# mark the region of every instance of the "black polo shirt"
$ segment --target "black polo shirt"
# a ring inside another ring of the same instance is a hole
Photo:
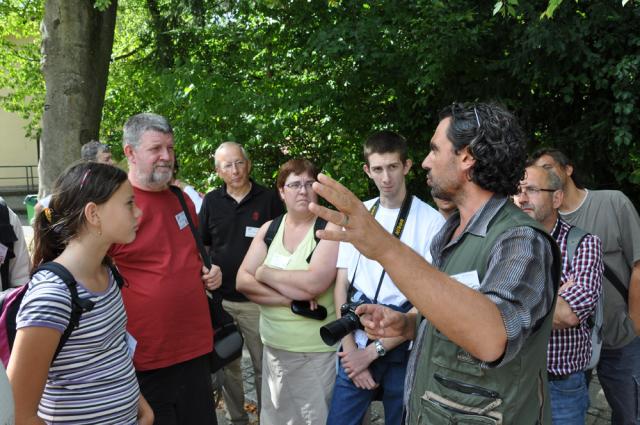
[[[235,301],[249,301],[244,295],[236,291],[236,275],[255,234],[262,224],[284,213],[284,206],[276,191],[259,185],[252,181],[252,187],[250,191],[239,203],[227,193],[226,185],[210,192],[205,196],[199,216],[200,229],[204,245],[210,247],[210,255],[212,263],[218,265],[222,271],[222,284],[220,291],[224,299]]]

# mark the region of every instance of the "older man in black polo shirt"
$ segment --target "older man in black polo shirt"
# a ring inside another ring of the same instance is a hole
[[[234,318],[243,336],[251,357],[255,374],[255,385],[260,403],[262,352],[262,345],[259,333],[259,311],[257,306],[236,290],[236,274],[253,238],[262,224],[284,213],[284,207],[276,191],[268,189],[250,180],[251,162],[242,146],[234,142],[223,142],[215,152],[215,169],[224,182],[223,186],[210,192],[205,196],[199,216],[203,242],[208,247],[212,263],[218,265],[222,271],[223,281],[219,290],[224,300],[223,306]],[[244,391],[240,363],[240,358],[224,368],[223,396],[232,424],[248,424],[248,417],[244,409]]]

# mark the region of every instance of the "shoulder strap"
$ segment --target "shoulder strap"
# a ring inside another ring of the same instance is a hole
[[[185,200],[184,195],[181,189],[175,186],[171,185],[168,187],[171,191],[178,199],[184,212],[188,222],[191,231],[195,240],[197,248],[200,254],[202,260],[204,264],[207,268],[211,268],[211,262],[210,258],[207,254],[199,234],[196,229],[190,213]]]
[[[569,230],[567,236],[566,250],[567,260],[567,264],[571,264],[576,251],[578,247],[582,241],[589,233],[578,227],[572,226]]]
[[[125,281],[123,276],[122,276],[117,268],[113,263],[109,262],[107,265],[112,274],[115,281],[119,289],[121,289],[125,285]]]
[[[585,236],[589,234],[584,230],[574,226],[571,228],[567,237],[567,254],[569,263],[570,263],[577,248]],[[603,260],[604,266],[604,276],[620,294],[627,305],[628,303],[628,290],[609,265]],[[576,245],[569,245],[574,244]]]
[[[269,248],[274,239],[283,219],[284,215],[283,214],[273,219],[266,232],[264,239],[265,245]],[[316,242],[316,247],[320,240],[316,235],[317,230],[322,230],[327,226],[327,221],[320,217],[317,217],[314,223],[313,235]],[[310,263],[315,247],[309,254],[306,260],[307,263]]]
[[[392,233],[396,238],[400,239],[409,215],[412,203],[413,197],[407,190],[394,226]],[[379,280],[373,300],[373,304],[377,304],[377,300],[380,292],[382,283],[387,272],[383,269]],[[361,255],[359,252],[355,270],[347,291],[348,296],[349,298],[353,290],[357,269]],[[375,217],[380,203],[380,199],[379,197],[370,210],[370,213]]]
[[[80,318],[83,312],[91,311],[95,304],[89,299],[84,299],[79,297],[77,289],[77,282],[71,273],[61,264],[54,262],[49,262],[41,265],[35,270],[33,274],[39,271],[46,270],[55,274],[63,280],[67,287],[71,295],[71,314],[69,324],[62,335],[59,343],[52,360],[53,361],[57,356],[75,328],[78,327]]]
[[[284,217],[284,214],[282,214],[275,218],[274,218],[268,228],[264,238],[264,241],[268,249],[269,248],[274,239],[278,229]]]
[[[317,217],[315,222],[314,225],[313,234],[315,242],[316,240],[316,245],[312,251],[309,254],[306,260],[307,263],[310,263],[311,261],[312,256],[320,241],[320,240],[316,235],[317,230],[322,230],[326,227],[327,223],[328,222],[320,217]]]
[[[604,265],[604,277],[608,279],[614,287],[620,294],[627,305],[629,296],[628,290],[617,276],[611,267],[605,262]]]

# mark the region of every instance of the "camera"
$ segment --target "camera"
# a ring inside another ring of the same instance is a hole
[[[345,336],[355,330],[363,329],[358,316],[355,311],[358,306],[364,304],[364,300],[359,300],[354,302],[349,302],[342,305],[340,309],[341,314],[341,318],[327,324],[320,328],[320,335],[324,343],[330,346],[334,345],[338,342]]]

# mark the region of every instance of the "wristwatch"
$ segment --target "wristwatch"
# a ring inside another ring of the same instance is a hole
[[[374,341],[376,351],[379,357],[382,357],[386,355],[386,350],[380,340],[379,339]]]

